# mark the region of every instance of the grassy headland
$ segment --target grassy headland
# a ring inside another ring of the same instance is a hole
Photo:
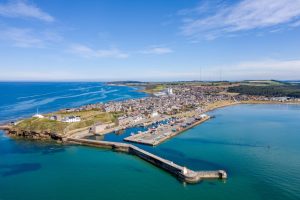
[[[21,121],[14,126],[14,130],[24,131],[45,132],[49,132],[54,133],[63,134],[67,131],[70,131],[83,128],[89,127],[97,123],[114,123],[118,117],[123,113],[111,112],[105,112],[94,110],[87,110],[85,111],[67,112],[63,111],[47,114],[44,119],[36,118],[32,117],[32,118],[25,119]],[[51,119],[47,118],[53,115],[60,115],[61,117],[70,116],[80,116],[81,120],[80,122],[70,123],[63,122],[54,120],[49,120]]]

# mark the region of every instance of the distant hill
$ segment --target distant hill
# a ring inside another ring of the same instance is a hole
[[[285,85],[289,83],[281,81],[275,80],[244,80],[246,81],[241,81],[240,84],[245,85],[260,86],[268,86],[281,85]]]
[[[285,81],[282,82],[293,84],[300,84],[300,80],[287,80]]]
[[[112,81],[110,82],[106,82],[106,84],[110,84],[121,85],[136,84],[144,84],[148,82],[134,81]]]
[[[228,90],[228,92],[250,95],[255,95],[273,97],[281,97],[285,96],[290,97],[294,97],[299,98],[300,96],[300,84],[291,84],[287,83],[289,84],[266,85],[244,85],[242,84],[238,86],[230,87]]]

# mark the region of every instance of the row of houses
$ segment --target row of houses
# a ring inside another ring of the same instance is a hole
[[[58,121],[69,123],[80,122],[81,120],[80,116],[70,116],[62,117],[59,115],[54,115],[48,118],[51,120]],[[38,113],[34,115],[31,117],[42,119],[46,117],[42,115]]]
[[[79,116],[72,116],[74,115],[70,116],[62,117],[59,115],[54,115],[50,117],[50,121],[51,120],[59,121],[69,123],[79,122],[81,121],[81,117]]]

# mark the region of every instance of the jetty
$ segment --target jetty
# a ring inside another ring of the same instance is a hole
[[[155,155],[131,144],[116,142],[101,141],[86,139],[82,139],[74,138],[68,137],[70,138],[66,138],[66,142],[81,145],[89,146],[94,147],[111,149],[118,152],[122,152],[130,154],[138,157],[164,170],[177,178],[181,181],[188,183],[197,183],[204,179],[227,179],[227,174],[224,170],[208,171],[194,171],[183,166],[173,163],[173,162]]]

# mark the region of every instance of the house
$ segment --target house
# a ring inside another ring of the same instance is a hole
[[[80,122],[81,120],[80,116],[66,116],[68,117],[64,117],[62,120],[62,122],[72,123],[75,122]]]
[[[143,117],[141,116],[134,116],[136,117],[132,117],[132,121],[135,123],[139,122],[139,121],[143,120]]]
[[[117,125],[122,126],[129,124],[131,120],[132,119],[126,116],[120,116],[122,117],[118,117],[117,121]]]
[[[135,123],[137,123],[144,119],[142,116],[122,116],[118,118],[117,121],[117,125],[122,126],[131,125]]]
[[[50,120],[59,121],[61,121],[62,120],[60,115],[54,115],[50,117]]]

